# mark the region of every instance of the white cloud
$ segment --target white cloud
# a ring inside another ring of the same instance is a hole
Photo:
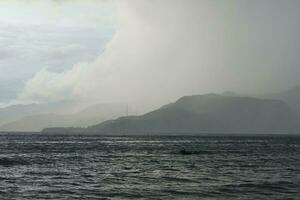
[[[52,74],[46,77],[50,78],[55,75],[51,72],[63,72],[71,68],[78,63],[83,62],[89,62],[97,57],[103,50],[106,44],[112,36],[115,28],[113,3],[108,1],[94,1],[90,0],[84,1],[80,0],[70,1],[55,1],[51,0],[39,1],[33,1],[21,0],[15,1],[9,0],[0,0],[0,90],[2,94],[0,96],[0,101],[13,101],[23,87],[27,80],[41,74],[46,75],[45,69]],[[43,73],[39,73],[40,69]]]
[[[71,71],[60,73],[50,72],[45,68],[40,71],[31,79],[26,83],[25,89],[25,93],[21,95],[21,99],[33,99],[41,101],[45,101],[60,100],[66,98],[68,94],[72,93],[72,88],[78,80],[79,73],[75,68]]]

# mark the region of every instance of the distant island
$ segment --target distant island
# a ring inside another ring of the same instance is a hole
[[[71,133],[93,133],[109,135],[152,135],[156,134],[175,135],[209,133],[262,133],[266,134],[277,133],[295,133],[300,130],[299,125],[300,120],[297,113],[284,102],[280,100],[263,99],[248,97],[231,96],[214,94],[207,94],[203,95],[186,96],[181,98],[175,102],[164,106],[156,110],[140,116],[131,116],[121,117],[114,120],[110,120],[85,128],[46,128],[41,133],[54,133],[58,134]]]

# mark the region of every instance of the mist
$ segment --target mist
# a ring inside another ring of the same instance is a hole
[[[142,0],[121,0],[116,2],[118,23],[117,30],[113,38],[95,61],[75,64],[72,69],[62,72],[50,72],[46,68],[35,74],[27,83],[19,96],[20,100],[45,101],[56,101],[70,99],[76,99],[87,104],[99,102],[121,102],[133,105],[140,111],[146,111],[172,101],[184,95],[199,94],[214,92],[233,91],[245,94],[259,94],[275,92],[289,88],[299,84],[298,76],[300,72],[299,63],[300,38],[299,14],[300,2],[292,1],[288,4],[278,0],[271,1],[236,1],[174,0],[154,1]]]
[[[252,199],[300,199],[300,55],[300,0],[0,0],[0,199],[59,199],[229,199],[233,200]]]

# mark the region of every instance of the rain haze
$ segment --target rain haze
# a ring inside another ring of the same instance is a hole
[[[0,200],[12,200],[51,199],[55,200],[126,199],[198,199],[215,200],[286,199],[293,200],[300,199],[300,49],[300,0],[0,0]]]
[[[1,88],[1,100],[3,104],[11,102],[43,102],[60,101],[66,99],[75,99],[89,103],[120,102],[136,105],[142,110],[148,110],[169,102],[185,95],[230,91],[246,94],[257,94],[278,92],[294,87],[298,84],[299,64],[299,14],[300,2],[292,0],[288,3],[278,0],[270,2],[266,0],[260,1],[215,1],[191,0],[187,2],[178,0],[172,1],[91,1],[24,1],[1,1]]]

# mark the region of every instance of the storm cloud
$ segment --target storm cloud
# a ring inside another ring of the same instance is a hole
[[[118,8],[119,27],[113,38],[95,61],[75,64],[72,69],[61,72],[52,72],[47,69],[43,69],[27,82],[25,87],[19,98],[24,99],[40,99],[53,101],[68,98],[91,102],[102,102],[121,101],[133,104],[139,104],[147,110],[185,95],[231,90],[243,93],[267,93],[282,90],[299,84],[298,75],[300,73],[298,53],[300,49],[299,31],[299,2],[291,0],[287,3],[279,0],[270,1],[262,0],[227,1],[201,0],[166,0],[162,1],[156,0],[151,1],[143,0],[116,1]]]

